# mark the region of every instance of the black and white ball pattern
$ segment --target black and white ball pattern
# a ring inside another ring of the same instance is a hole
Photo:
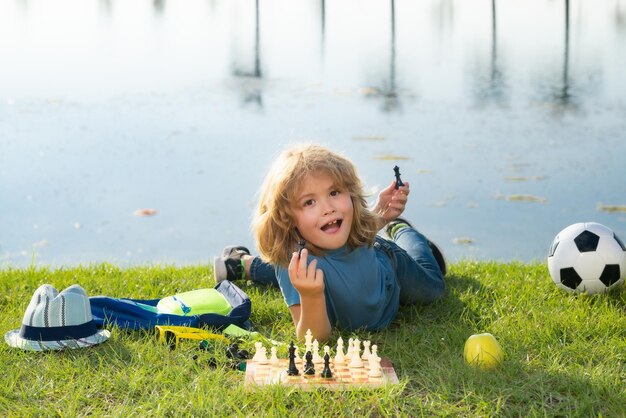
[[[593,222],[572,224],[558,233],[553,241],[548,254],[548,266],[551,277],[558,287],[570,292],[583,292],[589,294],[601,293],[623,284],[626,273],[626,248],[623,243],[611,229],[601,224]]]

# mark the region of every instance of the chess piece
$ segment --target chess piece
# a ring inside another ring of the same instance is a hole
[[[302,257],[301,256],[302,251],[305,247],[306,246],[306,242],[305,240],[301,238],[298,243],[298,248],[299,246],[298,253],[298,258]]]
[[[256,342],[254,343],[255,347],[255,353],[252,359],[254,361],[258,361],[260,352],[262,347],[262,343],[260,342]]]
[[[355,351],[352,356],[350,360],[349,367],[352,368],[361,368],[365,365],[361,359],[360,355]]]
[[[376,356],[377,356],[377,344],[376,346],[375,344],[371,346],[371,355]]]
[[[278,358],[277,357],[277,348],[275,347],[271,347],[271,353],[270,364],[278,364],[279,362]]]
[[[381,377],[382,375],[381,358],[377,354],[377,345],[372,345],[372,351],[370,355],[368,360],[369,368],[368,377]]]
[[[396,190],[400,188],[398,187],[404,186],[404,184],[401,179],[400,176],[399,168],[397,165],[393,168],[396,180],[396,183],[394,187]]]
[[[352,368],[362,368],[363,366],[364,365],[360,355],[360,342],[357,338],[353,342],[353,349],[351,353],[350,361],[349,366]]]
[[[325,345],[323,349],[324,353],[324,355],[328,354],[330,357],[330,347],[327,345]]]
[[[310,351],[311,351],[312,347],[312,340],[313,338],[310,329],[307,329],[305,336],[305,354]]]
[[[313,357],[312,359],[313,363],[318,364],[322,363],[323,362],[323,358],[319,355],[319,344],[316,338],[313,342],[313,346],[312,353]]]
[[[239,350],[238,345],[237,343],[232,343],[226,350],[226,356],[231,359],[237,359]]]
[[[343,341],[341,337],[337,340],[337,347],[336,349],[335,364],[345,363],[345,359],[343,351]]]
[[[323,358],[324,362],[324,367],[321,373],[321,377],[323,378],[327,378],[328,379],[333,377],[332,372],[330,368],[330,356],[327,351]]]
[[[352,338],[349,338],[348,345],[345,357],[345,361],[348,365],[351,360],[352,353],[353,349],[353,345],[354,341]]]
[[[269,360],[267,359],[266,352],[267,351],[265,347],[261,347],[257,361],[259,364],[264,365],[269,363]]]
[[[296,353],[297,348],[294,346],[293,342],[291,342],[289,348],[289,364],[288,368],[287,373],[290,376],[295,376],[299,375],[299,371],[297,368],[295,363]]]
[[[371,342],[367,340],[363,342],[364,349],[361,358],[364,360],[368,360],[370,355],[371,355],[370,348]]]
[[[307,375],[314,375],[315,373],[314,364],[312,360],[313,356],[311,352],[309,351],[308,350],[305,356],[306,362],[304,366],[304,374]]]
[[[357,337],[353,342],[353,352],[355,352],[357,356],[360,356],[360,347],[361,343],[359,339]]]

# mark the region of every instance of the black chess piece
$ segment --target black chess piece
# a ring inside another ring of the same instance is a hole
[[[226,356],[231,359],[237,359],[239,356],[239,348],[237,343],[232,343],[226,350]]]
[[[321,373],[321,377],[324,378],[332,378],[333,376],[332,372],[330,368],[330,357],[328,353],[327,352],[324,356],[324,367],[322,372]]]
[[[307,375],[314,375],[315,373],[314,364],[312,360],[313,357],[311,351],[307,351],[306,355],[305,356],[306,362],[304,366],[304,374]]]
[[[295,376],[299,375],[299,371],[296,366],[295,363],[295,350],[296,350],[294,345],[291,341],[289,348],[289,364],[287,372],[289,376]]]
[[[251,358],[250,357],[250,355],[248,351],[244,349],[238,351],[237,356],[238,358],[243,360]]]
[[[396,190],[400,188],[398,187],[404,186],[404,184],[401,179],[400,177],[400,173],[399,168],[396,164],[393,169],[395,174],[396,180],[395,188]]]

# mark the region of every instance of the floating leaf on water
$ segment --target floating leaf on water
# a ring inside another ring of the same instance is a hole
[[[152,216],[157,214],[157,210],[155,209],[147,208],[145,209],[139,209],[134,211],[134,215],[137,216],[145,217],[146,216]]]
[[[384,141],[386,137],[382,136],[353,136],[352,139],[356,141]]]
[[[532,180],[537,181],[539,181],[545,179],[545,176],[542,176],[537,175],[529,177],[523,176],[512,176],[504,177],[504,180],[510,182],[524,182]]]
[[[411,158],[404,156],[395,155],[389,154],[381,154],[376,156],[373,158],[380,160],[408,160]]]
[[[622,212],[626,213],[626,205],[608,205],[598,204],[598,210],[599,210],[611,213],[618,212]]]
[[[372,87],[364,87],[360,89],[360,91],[363,95],[368,96],[378,95],[380,94],[380,90],[378,88]]]
[[[466,237],[458,237],[456,238],[455,238],[451,241],[455,244],[462,245],[470,245],[475,243],[475,242],[472,238]]]
[[[416,173],[421,174],[427,174],[431,173],[431,170],[429,169],[418,169],[417,168]]]
[[[545,203],[547,202],[547,198],[540,197],[532,195],[524,194],[517,194],[507,195],[497,194],[494,198],[501,200],[513,201],[528,202]]]

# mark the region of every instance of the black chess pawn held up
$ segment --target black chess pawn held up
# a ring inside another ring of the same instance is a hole
[[[400,173],[399,168],[396,164],[393,169],[395,174],[396,180],[395,188],[396,190],[400,188],[398,187],[404,186],[404,184],[401,179],[400,177]]]

